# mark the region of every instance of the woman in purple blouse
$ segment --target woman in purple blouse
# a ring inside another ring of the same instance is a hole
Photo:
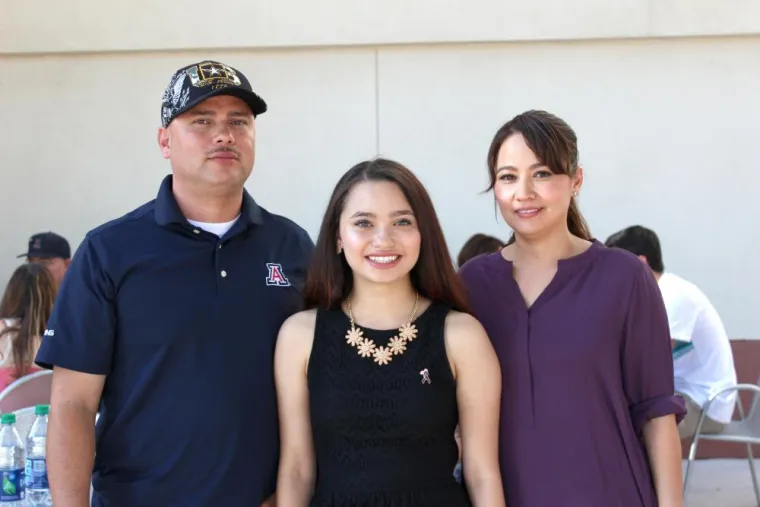
[[[608,249],[592,237],[575,201],[583,183],[575,132],[562,120],[544,111],[527,111],[508,122],[497,131],[487,155],[491,186],[503,217],[515,233],[502,251],[474,258],[459,270],[468,290],[473,311],[488,332],[501,362],[503,379],[501,417],[500,458],[508,507],[680,507],[682,503],[681,449],[676,425],[685,413],[683,401],[675,395],[669,332],[664,305],[654,277],[635,256],[619,249]]]

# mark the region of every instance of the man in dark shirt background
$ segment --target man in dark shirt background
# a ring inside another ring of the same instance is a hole
[[[46,266],[46,267],[59,286],[71,262],[71,253],[70,246],[67,240],[62,236],[53,232],[43,232],[32,235],[28,242],[28,247],[27,251],[17,256],[19,258],[24,257],[29,263],[38,263]]]

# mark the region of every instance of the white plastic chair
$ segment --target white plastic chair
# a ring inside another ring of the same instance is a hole
[[[696,456],[699,440],[711,440],[725,442],[742,443],[746,445],[748,461],[758,507],[760,504],[760,491],[756,474],[752,449],[753,444],[760,445],[760,396],[760,377],[757,384],[741,384],[723,389],[711,397],[703,407],[692,441],[688,457],[684,480],[684,506],[686,506],[686,496],[691,465]],[[721,433],[713,434],[701,434],[704,419],[713,400],[719,395],[733,391],[754,391],[754,397],[749,412],[746,418],[741,401],[737,396],[737,405],[741,419],[730,422]]]
[[[52,370],[42,370],[22,377],[9,384],[0,394],[0,413],[10,413],[25,408],[41,404],[50,404],[52,377]]]

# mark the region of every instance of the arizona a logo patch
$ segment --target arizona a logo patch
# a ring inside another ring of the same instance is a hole
[[[290,282],[285,276],[283,272],[282,266],[278,263],[267,263],[268,275],[266,280],[266,284],[270,286],[290,286]]]

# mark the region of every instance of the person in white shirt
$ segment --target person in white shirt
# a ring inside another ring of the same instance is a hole
[[[730,342],[719,314],[703,292],[694,284],[670,272],[665,272],[660,243],[655,232],[639,225],[634,225],[617,232],[606,239],[605,246],[628,250],[649,266],[656,278],[666,306],[674,352],[674,370],[676,391],[685,399],[688,413],[679,426],[679,434],[683,439],[694,435],[704,404],[723,389],[738,384]],[[702,427],[702,433],[721,433],[732,418],[736,401],[736,391],[718,395],[709,408]]]

